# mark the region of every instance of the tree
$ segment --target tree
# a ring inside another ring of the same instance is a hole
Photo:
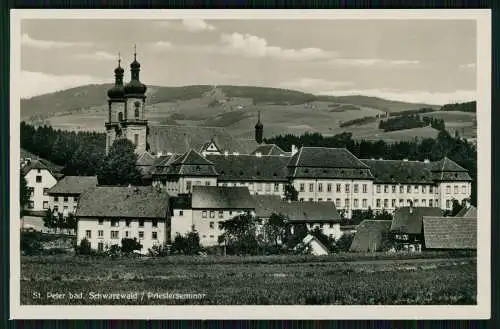
[[[284,187],[284,189],[285,199],[291,201],[297,201],[298,199],[298,192],[292,184],[286,184]]]
[[[289,249],[293,248],[303,240],[307,235],[309,231],[305,223],[299,223],[297,224],[292,224],[287,228],[286,237],[286,244]]]
[[[28,202],[29,202],[30,194],[25,177],[24,178],[21,174],[20,179],[20,213],[21,219],[24,215],[25,210],[24,209]]]
[[[85,238],[81,240],[79,246],[77,246],[76,250],[77,254],[84,255],[88,255],[92,254],[91,244],[90,243],[88,239]]]
[[[453,199],[452,202],[452,209],[450,215],[450,216],[454,217],[455,216],[463,209],[463,205],[462,205],[457,201],[459,200]]]
[[[97,172],[97,177],[99,185],[118,185],[139,184],[141,176],[136,166],[137,156],[135,153],[135,148],[132,142],[127,139],[117,139],[110,148],[108,155],[104,159],[100,167]]]
[[[267,240],[274,245],[274,246],[278,250],[279,244],[283,243],[288,226],[288,221],[287,217],[280,213],[278,214],[273,213],[265,224],[264,226],[264,230]]]
[[[336,251],[336,247],[335,240],[331,238],[324,234],[320,227],[316,227],[315,229],[310,231],[309,234],[310,234],[317,238],[323,245],[327,247],[330,252],[334,252]]]
[[[58,216],[54,214],[50,208],[46,210],[44,215],[42,219],[44,224],[44,227],[46,227],[52,230],[53,228],[57,233],[57,218]]]
[[[239,255],[256,254],[259,247],[256,237],[256,226],[255,219],[248,213],[242,214],[221,223],[221,228],[224,232],[221,238],[225,245],[228,251]]]
[[[374,220],[392,220],[393,218],[393,216],[385,210],[384,210],[381,212],[376,214],[374,218]]]
[[[121,251],[126,254],[129,254],[137,250],[141,250],[143,246],[142,245],[137,239],[137,238],[132,239],[128,238],[123,238],[121,241]]]
[[[172,252],[177,253],[188,255],[194,255],[198,254],[201,250],[199,234],[193,226],[190,232],[183,236],[177,234],[172,244]]]
[[[354,237],[354,234],[352,234],[344,233],[336,242],[336,246],[339,251],[349,251],[351,245]]]

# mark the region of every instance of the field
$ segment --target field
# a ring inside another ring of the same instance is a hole
[[[303,256],[215,257],[188,257],[172,256],[158,259],[144,258],[97,258],[91,259],[72,256],[23,256],[21,260],[21,304],[28,304],[204,304],[217,305],[308,304],[312,305],[325,304],[364,305],[383,304],[476,304],[476,260],[472,257],[442,258],[439,253],[427,255],[370,254],[364,255],[350,254],[321,257]]]

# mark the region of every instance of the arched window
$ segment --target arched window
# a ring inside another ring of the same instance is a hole
[[[119,121],[123,121],[123,114],[124,113],[120,112],[118,114],[118,119]]]
[[[140,110],[140,105],[141,105],[139,101],[135,101],[134,105],[135,107],[135,118],[138,119],[139,117],[139,112],[140,114],[139,108]]]

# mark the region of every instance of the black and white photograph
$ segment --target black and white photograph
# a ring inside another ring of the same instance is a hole
[[[11,19],[11,316],[15,318],[133,318],[147,315],[151,318],[227,318],[236,317],[349,318],[490,318],[490,200],[491,26],[489,10],[323,10],[319,11],[87,10],[12,10]]]

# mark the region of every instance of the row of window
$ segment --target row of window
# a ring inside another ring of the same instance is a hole
[[[207,218],[209,216],[211,218],[215,218],[215,211],[202,211],[202,218]],[[222,211],[218,211],[218,218],[220,219],[224,218],[224,212]],[[229,211],[229,212],[230,217],[233,213],[233,211]]]
[[[111,221],[110,219],[110,226],[113,227],[119,227],[120,225],[120,220],[116,220],[112,219]],[[140,227],[144,227],[145,223],[145,220],[139,220],[138,222],[138,226]],[[158,227],[158,220],[152,220],[152,227],[154,228]],[[127,219],[127,220],[124,221],[126,227],[130,227],[131,222],[132,221]],[[103,226],[105,221],[102,219],[98,219],[98,224]]]
[[[64,196],[63,198],[62,196],[62,201],[65,202],[69,202],[69,198],[68,196]],[[59,198],[58,196],[54,196],[53,198],[54,202],[59,202]],[[73,197],[73,201],[76,202],[78,202],[79,198],[77,197]],[[44,189],[44,195],[46,195],[46,190],[48,189]]]
[[[421,199],[421,203],[420,206],[425,207],[430,206],[428,207],[432,207],[435,205],[433,204],[438,205],[438,199],[435,200],[435,204],[433,199],[429,199],[427,204],[427,199]],[[418,207],[419,205],[419,200],[417,199],[412,200],[407,198],[406,202],[406,206],[410,206],[413,201],[413,206]],[[376,199],[376,208],[381,208],[382,203],[382,199]],[[384,198],[383,203],[383,207],[388,209],[389,205],[389,200]],[[391,207],[394,208],[396,207],[396,199],[392,199],[391,202]],[[405,205],[404,199],[399,199],[399,206],[401,207]]]
[[[223,187],[232,186],[243,186],[247,186],[250,188],[248,189],[254,188],[254,190],[258,191],[262,191],[271,192],[272,189],[275,192],[280,192],[280,183],[248,183],[249,182],[242,183],[244,182],[238,183],[229,183],[223,182],[225,183],[220,183],[219,186],[225,186]]]
[[[201,181],[197,181],[193,182],[188,180],[186,182],[186,190],[189,191],[191,190],[192,186],[201,186],[202,184],[202,182]],[[211,186],[211,182],[209,181],[205,181],[205,186]]]
[[[120,238],[119,233],[119,231],[115,231],[113,230],[111,231],[110,232],[110,238],[113,239],[118,239]],[[104,238],[104,230],[98,230],[97,232],[97,236],[100,240]],[[92,230],[86,230],[86,231],[85,235],[87,239],[92,239]],[[158,232],[154,231],[152,232],[151,233],[151,239],[156,240],[158,239]],[[140,239],[144,239],[144,231],[138,231],[138,238]],[[130,236],[129,231],[125,231],[125,236],[122,238],[130,238]]]
[[[455,185],[453,186],[454,194],[458,194],[459,192],[459,186]],[[446,194],[451,194],[451,187],[452,186],[448,185],[446,187]],[[462,185],[462,194],[466,194],[467,193],[467,189],[466,185]]]
[[[336,184],[336,192],[341,194],[342,190],[342,184]],[[359,193],[359,184],[353,184],[353,192],[355,193]],[[332,183],[327,183],[326,186],[326,192],[332,192]],[[350,184],[344,184],[344,189],[345,193],[350,193]],[[300,183],[299,188],[299,192],[305,192],[305,183]],[[318,192],[323,192],[324,188],[323,187],[323,183],[318,183]],[[309,183],[309,192],[314,192],[314,183]],[[362,193],[367,193],[367,184],[362,184]]]
[[[413,188],[413,193],[417,193],[421,190],[422,193],[427,193],[427,189],[429,193],[433,193],[433,186],[428,186],[428,190],[426,185],[414,185]],[[405,193],[405,186],[403,185],[399,185],[399,193]],[[406,193],[412,193],[412,186],[410,185],[406,185]],[[381,193],[382,189],[382,185],[376,185],[376,193]],[[391,192],[393,193],[397,193],[397,186],[392,184],[391,188]],[[389,193],[389,185],[383,185],[384,194],[385,193]]]

